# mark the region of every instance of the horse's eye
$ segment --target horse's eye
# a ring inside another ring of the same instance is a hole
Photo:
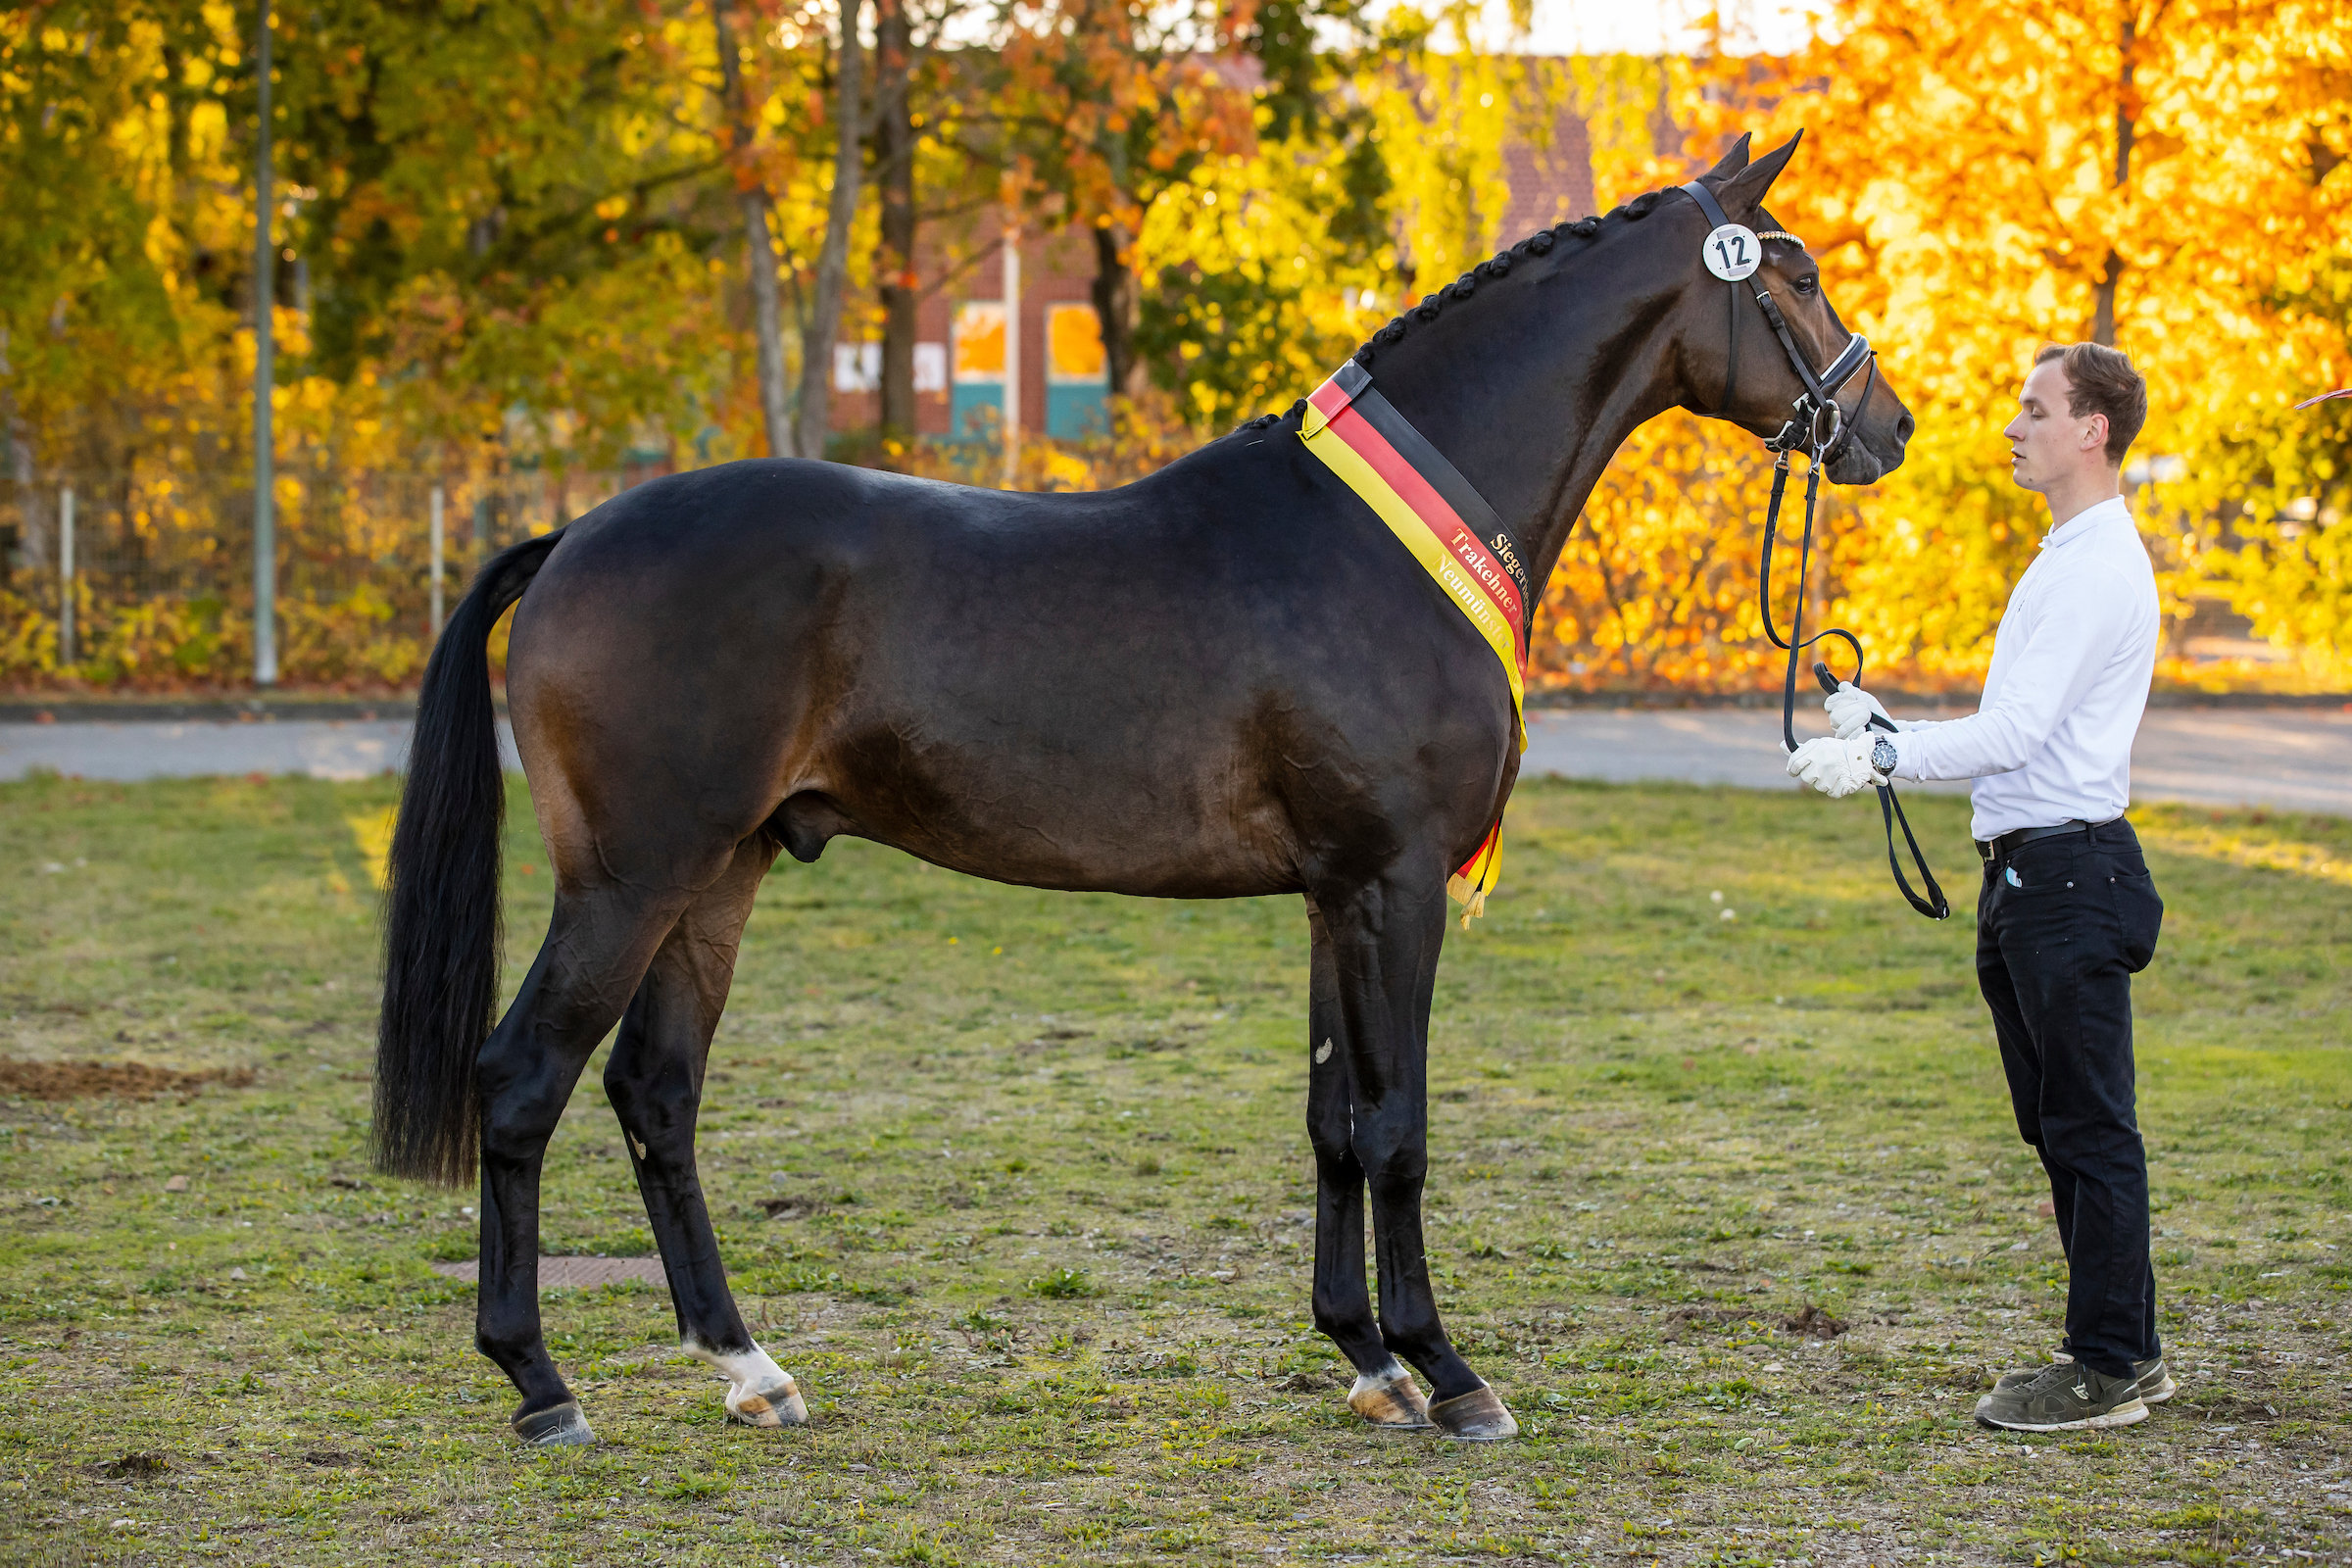
[[[1792,285],[1797,294],[1809,296],[1818,291],[1818,275],[1807,274],[1797,278]]]

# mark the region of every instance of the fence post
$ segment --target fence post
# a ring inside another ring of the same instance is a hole
[[[1010,488],[1017,478],[1021,430],[1022,379],[1020,319],[1022,312],[1020,230],[1016,223],[1006,223],[1002,244],[1003,289],[1005,318],[1005,336],[1004,366],[1004,413],[1001,424],[1004,471],[1003,487]]]
[[[444,622],[444,588],[443,581],[445,545],[444,489],[435,484],[430,491],[429,505],[430,513],[429,544],[430,564],[430,618],[431,640],[437,642]]]
[[[60,505],[60,571],[61,587],[60,664],[70,665],[75,662],[75,496],[72,485],[61,488]]]
[[[270,0],[261,0],[258,8],[257,235],[254,294],[257,354],[254,376],[255,452],[254,457],[254,681],[261,688],[273,687],[278,677],[275,615],[272,397],[274,364],[272,343],[275,245],[273,234],[271,181]]]

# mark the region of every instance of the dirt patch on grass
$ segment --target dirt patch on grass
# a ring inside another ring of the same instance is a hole
[[[0,1058],[0,1097],[54,1101],[106,1097],[143,1100],[174,1095],[187,1097],[206,1087],[247,1088],[256,1080],[251,1068],[183,1072],[136,1062],[32,1061]]]
[[[1719,1324],[1752,1320],[1762,1326],[1794,1335],[1830,1341],[1847,1332],[1851,1325],[1846,1321],[1833,1316],[1817,1304],[1808,1303],[1798,1312],[1782,1314],[1760,1313],[1742,1307],[1682,1307],[1669,1314],[1669,1339],[1676,1338],[1671,1329],[1687,1324]]]

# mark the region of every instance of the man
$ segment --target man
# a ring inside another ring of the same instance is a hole
[[[2130,980],[2153,956],[2163,909],[2126,812],[2131,749],[2151,682],[2161,619],[2151,565],[2121,493],[2120,465],[2146,416],[2145,383],[2123,353],[2092,343],[2042,349],[2022,389],[2019,416],[2007,426],[2015,483],[2043,495],[2053,525],[2002,614],[1980,711],[1964,720],[1902,723],[1894,734],[1866,726],[1882,705],[1848,683],[1826,702],[1837,735],[1804,743],[1789,760],[1788,771],[1837,799],[1887,779],[1973,779],[1974,834],[1984,865],[1976,959],[2023,1139],[2036,1149],[2049,1177],[2060,1242],[2071,1268],[2064,1347],[2050,1367],[2005,1376],[1975,1411],[1985,1426],[2045,1432],[2134,1424],[2175,1392],[2156,1336],[2145,1154],[2135,1120]]]

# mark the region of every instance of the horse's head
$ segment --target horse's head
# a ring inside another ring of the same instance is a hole
[[[1753,231],[1759,256],[1741,259],[1737,235],[1713,272],[1701,248],[1714,224],[1695,201],[1678,200],[1677,223],[1690,231],[1688,255],[1691,280],[1685,297],[1679,339],[1685,409],[1727,420],[1769,439],[1796,416],[1809,389],[1776,327],[1785,323],[1790,343],[1818,377],[1833,371],[1853,337],[1824,294],[1818,266],[1797,237],[1788,235],[1763,207],[1765,195],[1797,147],[1797,137],[1751,163],[1746,135],[1701,180],[1730,223]],[[1847,429],[1830,451],[1826,475],[1840,484],[1871,484],[1899,466],[1915,421],[1879,368],[1866,357],[1824,389],[1840,407]],[[1720,280],[1726,270],[1740,280]]]

